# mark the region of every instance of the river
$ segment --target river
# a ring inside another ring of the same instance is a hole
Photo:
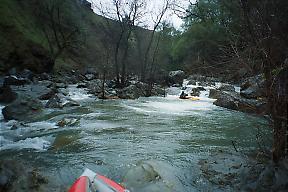
[[[40,172],[48,178],[47,191],[65,191],[81,173],[85,167],[89,168],[127,186],[132,191],[174,191],[179,192],[202,191],[235,191],[234,183],[239,183],[241,168],[245,161],[247,152],[255,150],[260,142],[256,139],[259,134],[264,138],[269,138],[271,133],[268,128],[268,124],[263,118],[248,114],[229,110],[215,106],[212,99],[207,98],[207,92],[203,92],[199,101],[180,100],[177,95],[169,95],[165,98],[161,97],[142,98],[135,100],[99,100],[87,94],[84,89],[76,89],[74,85],[69,87],[71,97],[81,103],[81,107],[58,110],[48,110],[46,116],[40,121],[22,125],[17,130],[10,130],[12,122],[5,122],[0,115],[0,158],[17,160],[38,168]],[[73,122],[70,126],[61,127],[56,124],[64,118],[69,119]],[[175,93],[179,93],[181,89],[173,88]]]

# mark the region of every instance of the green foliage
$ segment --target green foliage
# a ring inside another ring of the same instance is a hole
[[[187,68],[200,69],[193,72],[203,72],[203,69],[209,68],[220,69],[224,67],[223,63],[225,56],[225,49],[230,46],[231,41],[237,40],[240,26],[239,25],[240,16],[238,3],[234,0],[198,0],[195,5],[190,5],[188,9],[188,14],[185,20],[184,26],[185,30],[173,47],[172,55],[176,63],[181,63]]]

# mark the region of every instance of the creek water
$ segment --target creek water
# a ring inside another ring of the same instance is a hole
[[[37,168],[44,176],[48,177],[47,191],[65,191],[83,171],[85,167],[89,168],[127,186],[132,191],[188,191],[233,191],[235,186],[218,182],[228,174],[235,173],[238,178],[239,169],[245,160],[245,153],[256,149],[259,143],[256,136],[262,133],[262,138],[269,138],[271,133],[268,128],[268,124],[263,118],[214,106],[213,101],[207,97],[207,91],[201,94],[200,100],[196,101],[177,99],[181,89],[175,88],[170,92],[175,94],[162,97],[141,98],[136,100],[98,100],[86,94],[85,90],[70,86],[70,96],[81,103],[81,107],[77,107],[59,110],[48,110],[44,118],[36,122],[21,125],[17,130],[10,130],[13,121],[5,122],[0,115],[0,159],[11,159],[23,162]],[[59,127],[56,123],[64,118],[74,120],[70,126]],[[240,179],[235,177],[226,180]]]

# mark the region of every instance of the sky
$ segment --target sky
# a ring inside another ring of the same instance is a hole
[[[165,4],[165,0],[146,0],[146,5],[143,12],[143,16],[137,25],[151,29],[152,27],[153,29],[154,22],[159,14],[163,8]],[[88,0],[92,3],[94,12],[98,14],[103,15],[103,11],[107,18],[108,15],[111,18],[115,18],[116,16],[115,6],[113,4],[113,0]],[[183,23],[182,19],[177,16],[172,10],[168,10],[164,16],[164,20],[170,22],[175,28],[180,30]],[[187,0],[174,0],[176,3],[178,5],[185,8],[189,5],[189,1]],[[130,0],[121,0],[124,2]]]

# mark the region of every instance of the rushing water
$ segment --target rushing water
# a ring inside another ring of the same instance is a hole
[[[244,161],[243,153],[256,148],[258,143],[256,137],[260,128],[262,134],[266,135],[267,122],[263,119],[255,116],[221,108],[213,105],[213,100],[206,98],[207,92],[202,92],[200,101],[180,100],[175,94],[164,98],[158,97],[142,98],[135,100],[110,100],[104,101],[95,99],[86,94],[85,91],[70,87],[71,97],[81,102],[81,107],[72,108],[58,111],[53,110],[47,112],[47,116],[43,121],[31,123],[14,130],[9,130],[14,121],[4,122],[2,116],[0,134],[0,158],[20,160],[38,168],[45,176],[49,178],[48,191],[62,191],[68,188],[86,167],[98,172],[126,185],[132,191],[220,191],[233,190],[233,186],[221,186],[211,181],[205,172],[209,171],[209,167],[205,169],[205,162],[214,162],[213,170],[225,174],[229,172],[233,172],[232,167]],[[64,118],[73,120],[74,124],[70,126],[60,127],[56,123]],[[178,94],[181,90],[173,88]],[[232,141],[238,151],[235,152]]]

